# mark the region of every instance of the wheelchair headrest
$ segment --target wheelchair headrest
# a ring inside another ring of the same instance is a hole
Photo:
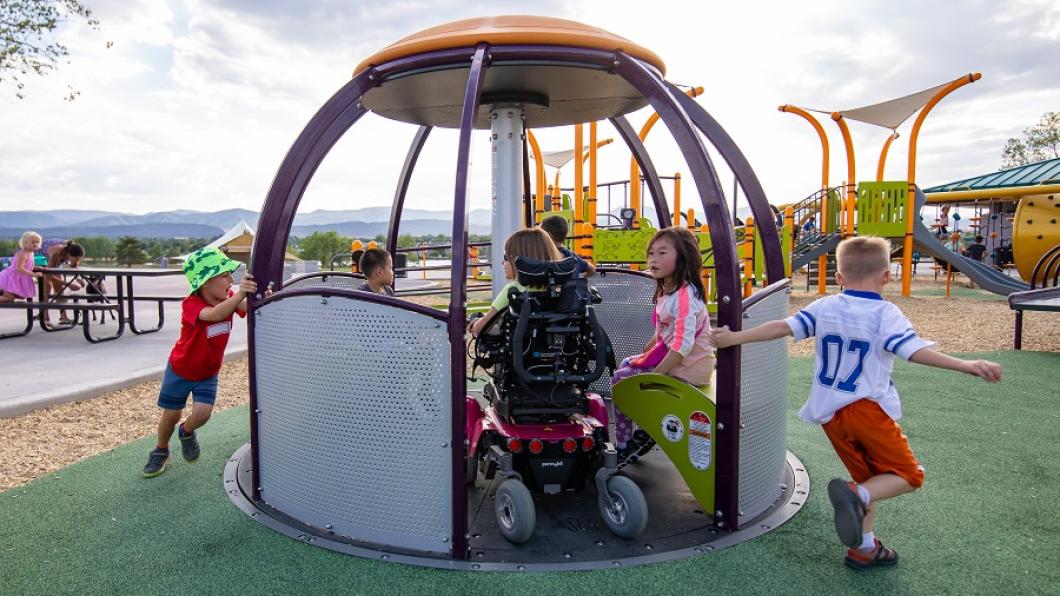
[[[520,256],[515,259],[514,265],[517,272],[518,282],[526,286],[539,286],[564,284],[575,276],[577,269],[577,261],[573,256],[557,261],[543,261]]]

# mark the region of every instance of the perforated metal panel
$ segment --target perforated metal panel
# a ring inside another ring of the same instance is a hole
[[[739,505],[742,520],[752,519],[770,507],[781,494],[786,454],[786,414],[788,402],[788,373],[789,357],[785,338],[771,341],[744,345],[742,349],[740,418],[741,422],[739,468]],[[745,313],[742,329],[749,329],[770,321],[786,318],[789,294],[781,289],[750,307]]]
[[[290,280],[283,286],[288,289],[310,287],[323,287],[353,289],[358,289],[365,281],[363,277],[355,277],[349,273],[343,273],[325,273],[321,274],[317,273]]]
[[[254,370],[258,409],[258,464],[264,503],[302,522],[346,536],[379,544],[435,552],[447,552],[452,531],[450,428],[450,349],[446,326],[440,320],[392,306],[366,302],[347,297],[295,296],[268,303],[256,312],[254,335]]]
[[[597,319],[611,340],[617,362],[621,362],[625,357],[642,352],[647,341],[654,334],[654,328],[651,322],[651,311],[655,308],[651,300],[657,284],[654,279],[634,274],[608,271],[606,275],[596,275],[590,279],[590,284],[600,292],[604,302],[593,306]],[[605,374],[590,387],[591,391],[609,397],[611,393],[610,376]]]

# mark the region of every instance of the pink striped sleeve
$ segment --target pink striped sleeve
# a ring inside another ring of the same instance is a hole
[[[685,356],[691,352],[695,340],[696,322],[696,314],[691,305],[691,296],[692,290],[690,286],[686,285],[676,291],[677,306],[674,323],[674,336],[670,346],[672,350]]]

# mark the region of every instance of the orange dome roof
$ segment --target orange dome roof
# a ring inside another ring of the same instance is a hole
[[[626,39],[603,30],[573,21],[541,16],[508,15],[467,19],[430,28],[406,37],[384,48],[356,66],[354,75],[373,65],[377,65],[396,59],[439,50],[473,46],[481,42],[493,45],[513,45],[518,44],[575,46],[609,51],[620,50],[649,64],[665,75],[665,65],[658,55]]]

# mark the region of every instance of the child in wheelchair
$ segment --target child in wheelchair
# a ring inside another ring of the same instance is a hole
[[[468,483],[475,482],[480,471],[488,481],[499,475],[503,478],[495,494],[495,511],[501,532],[510,542],[526,542],[533,533],[535,514],[530,489],[548,494],[584,489],[587,479],[595,482],[600,510],[606,525],[617,535],[631,539],[642,531],[647,521],[647,507],[640,489],[630,479],[615,475],[617,453],[608,439],[606,407],[601,397],[587,392],[588,386],[615,364],[608,340],[590,307],[601,299],[577,273],[577,263],[571,258],[560,260],[552,240],[540,228],[518,231],[505,242],[504,269],[509,281],[486,314],[472,323],[474,367],[486,370],[491,379],[483,390],[483,403],[468,397]]]

